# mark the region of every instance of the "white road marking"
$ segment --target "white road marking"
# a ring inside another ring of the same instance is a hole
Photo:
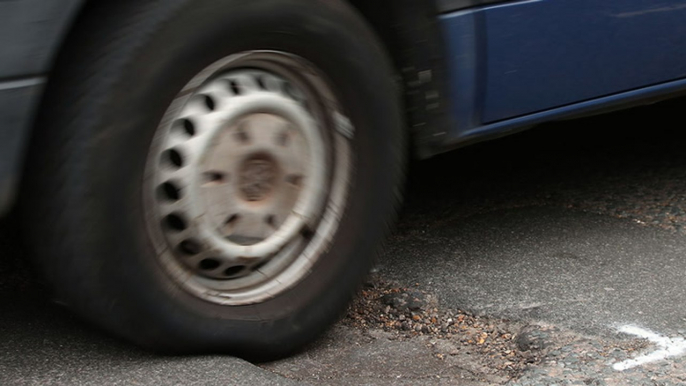
[[[686,354],[686,340],[680,337],[674,338],[665,337],[649,330],[640,327],[629,325],[618,327],[618,331],[624,333],[640,337],[648,340],[658,346],[659,349],[651,353],[639,356],[638,357],[614,364],[613,368],[618,371],[623,371],[638,366],[672,357],[682,356]]]

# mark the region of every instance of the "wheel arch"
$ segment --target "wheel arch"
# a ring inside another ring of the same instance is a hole
[[[438,21],[440,0],[418,2],[414,0],[344,0],[354,7],[372,27],[381,40],[392,59],[398,81],[403,89],[410,153],[419,158],[426,158],[441,152],[442,137],[452,124],[448,109],[447,73],[443,37]],[[48,75],[48,83],[58,57],[70,40],[81,19],[88,13],[88,7],[97,2],[93,0],[69,0],[68,12],[55,21],[56,25],[54,29],[57,35],[53,37],[51,45],[43,48],[50,51],[49,58],[46,62],[45,71]],[[33,141],[32,136],[35,128],[27,124],[28,137],[21,153],[26,154]],[[41,97],[37,97],[34,111],[38,110],[42,104]],[[8,210],[12,200],[6,200],[1,209]],[[20,162],[16,170],[21,170],[24,162]],[[14,192],[15,188],[10,187],[9,193]]]
[[[402,83],[411,154],[418,158],[427,158],[441,152],[442,139],[453,124],[448,107],[449,99],[444,37],[439,22],[441,0],[420,1],[412,0],[380,0],[376,1],[358,0],[346,0],[356,8],[374,29],[386,47],[393,61],[399,81]]]
[[[406,115],[409,134],[411,154],[419,158],[426,158],[441,152],[442,137],[453,124],[448,107],[449,99],[444,37],[439,24],[438,16],[445,5],[443,0],[420,1],[412,0],[344,0],[356,9],[375,31],[391,56],[399,82],[403,88]],[[84,14],[87,7],[94,0],[71,0],[78,3],[74,8],[75,15],[71,19],[60,47],[65,44],[78,19]]]

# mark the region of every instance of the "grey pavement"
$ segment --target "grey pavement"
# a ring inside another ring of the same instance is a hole
[[[226,356],[171,357],[154,355],[140,350],[126,343],[112,338],[84,323],[66,310],[48,301],[47,293],[31,274],[24,261],[20,259],[8,259],[5,254],[0,264],[0,385],[160,385],[243,385],[294,386],[302,383],[284,378],[240,359]],[[4,224],[0,241],[0,247],[6,253],[22,254],[16,243],[16,232]]]
[[[386,254],[380,269],[382,275],[406,284],[419,283],[434,290],[444,305],[450,308],[470,310],[480,314],[526,321],[545,322],[587,333],[613,333],[618,325],[634,324],[668,334],[675,334],[686,329],[686,237],[659,229],[647,228],[627,219],[619,219],[561,208],[525,207],[490,212],[448,222],[422,230],[421,236],[413,232],[397,238],[418,240],[422,242],[394,242]]]
[[[668,334],[686,333],[686,150],[686,134],[680,114],[684,100],[676,101],[603,116],[551,124],[505,139],[468,148],[417,164],[412,172],[405,213],[380,262],[381,274],[405,284],[418,282],[431,288],[447,307],[471,310],[481,314],[527,321],[544,321],[575,329],[582,333],[605,334],[618,324],[636,324]]]
[[[294,386],[302,383],[284,378],[237,358],[220,356],[202,357],[163,357],[142,352],[126,344],[107,337],[85,325],[64,311],[58,309],[39,298],[23,293],[14,293],[9,300],[6,296],[0,299],[0,376],[0,385],[245,385]]]
[[[306,380],[311,383],[335,386],[406,386],[414,385],[431,386],[453,385],[476,386],[501,383],[508,379],[496,375],[488,369],[483,357],[462,352],[458,355],[450,356],[445,359],[439,359],[431,337],[420,337],[410,340],[398,340],[391,334],[379,330],[361,331],[343,326],[337,326],[309,350],[295,357],[265,365],[269,370],[286,375],[290,378]]]
[[[552,326],[566,334],[551,352],[542,352],[523,374],[521,383],[547,385],[574,379],[582,384],[657,384],[684,384],[684,358],[667,360],[618,375],[609,365],[653,348],[621,342],[630,338],[615,333],[617,325],[634,324],[674,338],[686,334],[686,150],[686,135],[680,115],[682,101],[598,117],[552,124],[508,138],[472,147],[412,165],[406,205],[395,232],[379,260],[379,275],[384,279],[435,294],[443,309],[471,311],[486,318],[511,320],[514,325],[537,324]],[[40,286],[27,273],[14,240],[14,222],[1,227],[5,239],[0,258],[0,384],[77,384],[204,385],[221,384],[292,385],[299,381],[311,384],[344,385],[479,385],[517,382],[492,369],[487,355],[453,340],[420,335],[406,340],[376,329],[357,329],[341,323],[301,355],[259,367],[231,357],[158,357],[104,335],[46,300]],[[586,355],[593,355],[594,361],[586,364]]]

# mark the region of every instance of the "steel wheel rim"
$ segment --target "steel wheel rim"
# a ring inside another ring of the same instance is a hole
[[[153,138],[147,163],[144,185],[144,204],[147,229],[164,271],[187,292],[214,303],[237,305],[261,302],[287,290],[305,277],[327,247],[336,231],[344,207],[351,170],[350,140],[353,134],[352,126],[342,111],[326,79],[311,64],[296,56],[274,51],[252,51],[226,57],[203,70],[183,88],[165,114]]]

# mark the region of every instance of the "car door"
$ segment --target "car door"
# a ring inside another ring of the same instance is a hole
[[[448,47],[448,65],[452,78],[453,107],[461,136],[523,125],[593,107],[600,108],[605,104],[626,98],[631,99],[683,89],[682,83],[686,76],[686,0],[531,0],[504,2],[442,14],[441,19]]]

